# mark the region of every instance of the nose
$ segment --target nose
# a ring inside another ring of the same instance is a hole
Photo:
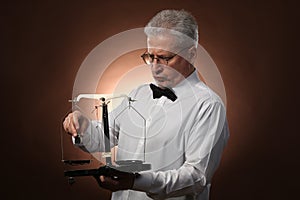
[[[162,72],[163,70],[163,68],[162,63],[161,65],[158,61],[158,59],[154,59],[152,65],[151,69],[154,74],[158,74]]]

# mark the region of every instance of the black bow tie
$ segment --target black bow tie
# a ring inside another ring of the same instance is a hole
[[[165,96],[174,102],[177,98],[177,97],[174,93],[173,91],[168,88],[163,89],[159,87],[158,87],[151,83],[150,86],[151,90],[152,88],[153,95],[153,99],[163,97],[161,96]]]

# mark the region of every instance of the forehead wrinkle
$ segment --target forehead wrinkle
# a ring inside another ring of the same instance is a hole
[[[148,37],[147,40],[147,47],[148,51],[153,50],[157,50],[157,52],[162,53],[173,53],[177,51],[178,47],[176,43],[176,41],[174,37],[158,36],[154,37]]]
[[[152,54],[158,55],[167,56],[173,52],[171,52],[163,49],[149,48],[148,47],[148,51],[151,55]]]

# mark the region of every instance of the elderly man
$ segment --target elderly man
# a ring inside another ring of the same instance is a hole
[[[112,199],[189,199],[208,200],[212,177],[219,164],[223,150],[227,142],[229,134],[225,110],[222,100],[206,85],[200,80],[194,66],[198,41],[198,24],[191,14],[183,10],[163,10],[155,15],[145,27],[145,32],[147,36],[147,51],[141,56],[145,63],[150,67],[156,84],[143,84],[129,94],[131,98],[138,100],[131,104],[147,119],[146,162],[151,163],[151,170],[141,172],[137,174],[112,170],[110,174],[99,177],[98,182],[100,186],[113,192]],[[144,138],[138,133],[140,129],[134,122],[139,119],[129,111],[116,120],[112,120],[124,107],[126,103],[122,104],[110,113],[109,118],[114,125],[110,127],[111,137],[115,138],[118,148],[117,159],[137,159],[144,151],[139,147]],[[73,136],[77,136],[78,131],[83,132],[83,146],[90,151],[102,151],[103,130],[99,122],[93,121],[89,122],[79,111],[68,114],[63,124],[65,130]],[[86,121],[87,127],[80,127],[78,120]]]

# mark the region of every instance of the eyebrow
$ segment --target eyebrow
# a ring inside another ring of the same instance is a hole
[[[166,51],[162,52],[156,52],[155,56],[156,55],[157,56],[170,57],[174,55],[174,53]],[[152,55],[155,55],[147,50],[146,52],[147,52]]]

